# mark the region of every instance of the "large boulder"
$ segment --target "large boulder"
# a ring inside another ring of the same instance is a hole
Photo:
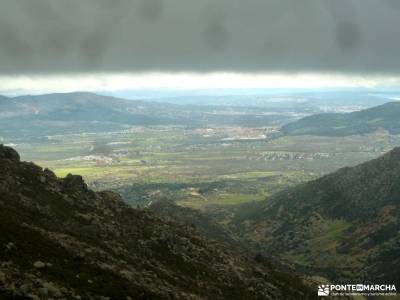
[[[20,157],[17,151],[16,152],[13,148],[0,144],[0,159],[7,159],[13,161],[19,162],[20,161]]]
[[[67,190],[73,190],[86,191],[88,190],[87,186],[82,177],[83,176],[77,175],[68,174],[63,180],[63,188]]]

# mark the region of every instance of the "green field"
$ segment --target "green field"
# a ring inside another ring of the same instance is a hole
[[[270,140],[263,137],[266,128],[221,127],[213,128],[193,128],[165,126],[151,127],[132,127],[119,131],[48,136],[40,143],[22,143],[14,146],[22,155],[22,159],[33,161],[42,166],[52,169],[58,176],[63,177],[69,173],[82,175],[90,186],[97,190],[110,189],[118,191],[131,203],[145,205],[152,201],[167,199],[171,199],[183,205],[199,208],[205,208],[217,205],[233,205],[251,201],[263,200],[271,194],[286,187],[306,181],[345,166],[351,166],[374,158],[400,144],[400,136],[378,133],[363,136],[345,137],[324,137],[312,136],[282,137]]]

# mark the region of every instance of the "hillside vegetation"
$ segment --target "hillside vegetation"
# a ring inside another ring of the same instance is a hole
[[[320,274],[337,281],[400,283],[400,234],[400,147],[378,158],[355,167],[341,169],[334,173],[276,194],[267,200],[242,209],[235,217],[236,229],[246,237],[265,249],[266,253],[276,253],[297,264],[300,269],[311,274]]]
[[[383,105],[363,110],[350,113],[338,114],[340,113],[329,113],[313,115],[288,124],[282,127],[282,133],[286,135],[310,135],[333,136],[345,136],[365,134],[373,132],[382,128],[392,134],[400,134],[400,102],[391,102]]]
[[[51,171],[43,169],[32,163],[20,162],[18,153],[8,147],[0,146],[0,299],[43,299],[52,298],[75,299],[111,299],[115,300],[142,299],[298,299],[311,298],[307,288],[295,277],[279,272],[233,250],[226,244],[208,239],[191,226],[160,218],[148,211],[133,209],[122,201],[119,195],[111,192],[96,193],[88,189],[81,176],[69,175],[59,180]]]

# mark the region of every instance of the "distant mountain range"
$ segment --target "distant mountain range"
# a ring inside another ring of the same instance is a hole
[[[34,96],[23,96],[12,98],[0,97],[0,135],[7,138],[18,137],[35,137],[56,134],[105,131],[109,131],[126,128],[126,126],[138,125],[142,126],[151,125],[169,125],[195,127],[218,126],[234,126],[253,127],[268,126],[286,123],[296,119],[293,115],[287,114],[271,113],[265,108],[208,106],[182,105],[144,101],[126,100],[108,96],[104,96],[91,93],[79,92],[75,93],[53,94]]]
[[[290,111],[295,110],[302,113],[333,112],[345,111],[366,108],[380,105],[393,100],[399,97],[400,91],[396,90],[368,89],[320,89],[316,91],[315,89],[274,89],[226,89],[224,90],[175,91],[120,91],[105,93],[119,98],[132,99],[140,99],[156,102],[182,104],[222,106],[246,106],[267,108],[271,110]]]
[[[198,127],[229,126],[254,127],[283,126],[280,134],[291,135],[317,135],[340,136],[369,133],[381,128],[393,133],[400,133],[400,122],[397,117],[400,111],[400,102],[395,102],[364,110],[351,113],[327,113],[314,115],[297,120],[301,117],[325,110],[346,109],[355,110],[361,102],[357,101],[347,107],[343,101],[336,101],[329,106],[330,96],[321,100],[313,99],[309,93],[306,98],[284,98],[258,99],[265,104],[258,106],[250,106],[259,100],[246,102],[247,96],[237,96],[237,101],[227,101],[233,97],[218,97],[223,100],[206,100],[198,96],[191,100],[177,101],[178,104],[163,102],[153,102],[149,99],[143,100],[129,100],[83,92],[29,96],[22,96],[11,98],[0,96],[0,139],[13,142],[16,138],[21,139],[29,139],[58,134],[122,130],[128,126],[175,126]],[[368,104],[384,102],[384,98],[370,96],[367,100]],[[206,104],[215,102],[219,105]]]
[[[315,295],[295,276],[275,270],[269,266],[237,251],[223,241],[211,240],[191,226],[164,219],[146,210],[133,209],[122,201],[119,195],[111,192],[96,193],[88,189],[81,176],[69,175],[62,179],[57,178],[51,171],[27,162],[20,162],[18,153],[11,148],[0,145],[0,299],[111,299],[115,300],[140,299],[260,299],[312,299]]]
[[[363,110],[350,113],[330,113],[313,115],[285,125],[282,128],[281,132],[286,135],[310,135],[333,136],[344,136],[366,134],[382,129],[394,134],[400,134],[400,102],[390,102],[379,106]]]
[[[90,93],[79,92],[75,93],[53,94],[34,96],[22,96],[14,98],[5,99],[1,102],[2,108],[0,117],[15,116],[22,117],[33,120],[52,121],[65,121],[106,122],[136,124],[147,124],[151,125],[160,124],[178,124],[180,120],[172,115],[168,116],[168,112],[165,111],[165,107],[171,109],[171,105],[153,104],[146,102],[125,100],[107,96],[102,96]],[[155,115],[155,105],[162,113]]]
[[[257,243],[257,247],[265,250],[265,254],[272,253],[278,254],[292,262],[297,263],[299,269],[311,275],[323,275],[336,282],[400,283],[400,148],[397,148],[381,157],[355,167],[342,169],[332,174],[277,194],[265,201],[242,208],[234,220],[235,230],[247,239]],[[393,104],[384,107],[389,109]]]

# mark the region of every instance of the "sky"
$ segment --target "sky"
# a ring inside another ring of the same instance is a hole
[[[70,0],[66,1],[44,0],[0,0],[0,91],[48,90],[142,88],[202,88],[207,85],[226,87],[265,87],[283,85],[288,87],[307,86],[366,86],[397,83],[400,75],[400,39],[398,33],[400,26],[400,0],[164,0]]]
[[[255,94],[260,93],[260,89],[274,90],[279,89],[328,89],[335,88],[347,89],[358,88],[369,89],[390,88],[400,86],[400,79],[395,76],[359,76],[295,73],[297,74],[280,74],[218,73],[148,73],[139,74],[123,73],[76,74],[25,76],[0,76],[0,93],[7,96],[15,96],[27,94],[43,94],[55,92],[67,92],[82,91],[93,92],[138,91],[142,90],[151,91],[161,90],[168,94],[168,91],[186,92],[186,94],[193,94],[193,92],[214,92],[218,90],[223,90],[230,94],[237,94],[242,89],[249,91],[253,90]]]

